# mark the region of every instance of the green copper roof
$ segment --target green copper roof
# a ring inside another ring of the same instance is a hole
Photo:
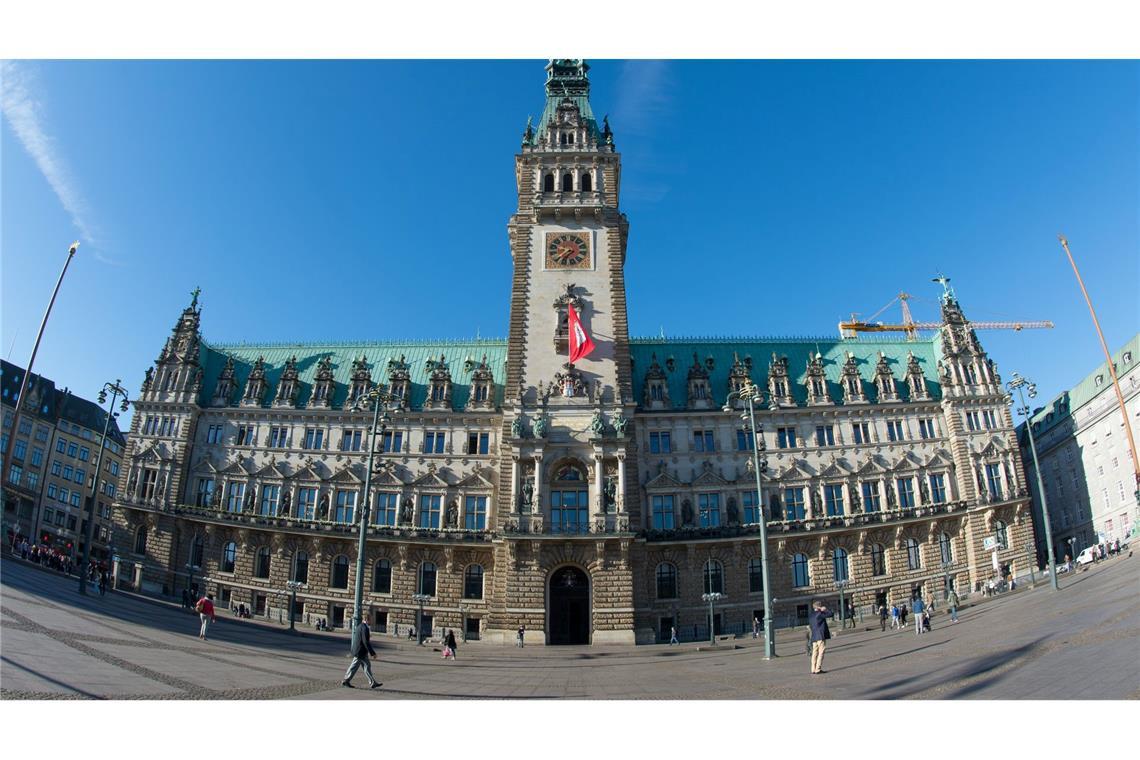
[[[695,354],[707,371],[708,359],[712,358],[712,370],[708,372],[714,400],[719,405],[724,403],[728,388],[729,372],[737,355],[743,361],[750,357],[752,361],[751,379],[763,388],[767,388],[768,370],[772,355],[787,356],[793,396],[798,404],[806,404],[807,394],[805,384],[807,363],[817,352],[821,354],[830,397],[837,402],[844,397],[839,381],[848,352],[855,356],[867,400],[876,401],[875,373],[880,351],[887,357],[901,398],[907,400],[906,372],[909,353],[913,353],[923,371],[930,396],[933,400],[941,399],[941,388],[936,367],[938,356],[933,340],[917,341],[881,337],[851,340],[821,337],[817,338],[635,338],[631,340],[631,356],[633,360],[633,390],[636,400],[641,401],[646,373],[652,363],[654,353],[668,379],[669,395],[674,408],[682,409],[686,406],[688,374]],[[673,358],[673,371],[668,370],[666,361]]]
[[[491,340],[402,342],[239,344],[211,345],[202,340],[200,358],[203,369],[203,385],[199,403],[210,405],[219,376],[229,356],[233,358],[238,397],[243,392],[252,367],[259,357],[263,357],[268,388],[263,404],[270,407],[286,362],[296,355],[300,386],[296,403],[298,407],[305,407],[311,395],[319,361],[326,356],[330,356],[335,386],[332,407],[342,407],[347,397],[353,362],[364,355],[374,383],[386,384],[388,380],[388,361],[404,357],[411,376],[411,409],[423,408],[430,371],[426,365],[427,359],[439,360],[443,355],[450,370],[453,385],[452,408],[461,409],[466,405],[470,392],[470,371],[464,368],[468,359],[476,365],[485,357],[493,374],[496,406],[502,402],[506,357],[506,340]]]
[[[547,66],[546,99],[544,108],[530,144],[534,144],[545,134],[548,124],[555,119],[559,104],[568,99],[576,105],[583,121],[589,128],[594,138],[599,139],[600,131],[589,101],[589,82],[587,74],[590,66],[582,59],[551,59]]]

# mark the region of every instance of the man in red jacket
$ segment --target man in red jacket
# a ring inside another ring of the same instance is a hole
[[[201,624],[199,638],[203,640],[207,638],[206,634],[210,622],[216,621],[216,617],[212,600],[212,594],[208,594],[197,602],[195,609],[200,614]]]

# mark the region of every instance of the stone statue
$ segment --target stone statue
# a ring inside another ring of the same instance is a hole
[[[222,493],[222,489],[215,487],[212,491],[210,506],[216,508],[220,507]]]
[[[532,117],[528,116],[526,128],[523,137],[523,144],[529,144],[533,138],[534,132],[532,121]]]
[[[252,512],[255,505],[255,488],[251,486],[246,495],[244,507],[244,511]]]
[[[888,483],[884,483],[887,499],[888,507],[892,509],[896,507],[896,497],[894,488]]]
[[[616,506],[616,501],[617,487],[616,478],[611,477],[607,477],[605,481],[604,490],[604,504],[606,511],[613,511]]]
[[[618,437],[624,437],[626,428],[629,423],[629,419],[625,418],[620,409],[613,418],[612,422],[615,432]]]
[[[290,491],[286,490],[281,499],[279,510],[279,515],[290,516],[291,496]]]
[[[400,524],[409,524],[412,522],[413,512],[413,504],[411,498],[406,498],[402,501],[400,516]]]
[[[149,388],[153,380],[154,367],[149,367],[145,372],[143,387],[144,390],[149,389]]]
[[[740,517],[738,505],[735,497],[730,496],[727,502],[727,514],[728,524],[735,525],[740,523]]]
[[[778,494],[772,492],[769,499],[769,520],[781,520],[784,518],[782,505]]]
[[[858,490],[854,483],[849,485],[850,500],[853,513],[857,513],[862,511],[861,506],[861,498]]]
[[[812,517],[817,517],[822,515],[822,498],[818,489],[813,487],[811,489],[811,495]]]
[[[533,430],[535,438],[544,438],[547,431],[547,422],[545,416],[539,416],[536,420],[533,426]]]
[[[596,438],[603,435],[605,429],[605,425],[600,411],[595,411],[590,423],[590,429]]]
[[[920,477],[919,480],[919,487],[921,502],[924,504],[930,504],[930,496],[926,480]]]
[[[447,508],[445,517],[446,519],[446,527],[451,528],[457,527],[458,521],[458,509],[457,502],[454,500],[449,503]]]
[[[159,476],[156,492],[157,497],[161,499],[165,495],[166,481],[166,475]]]
[[[530,511],[530,509],[533,505],[534,491],[534,486],[531,480],[527,479],[523,484],[521,492],[521,499],[520,506],[523,508],[519,511]]]
[[[691,502],[688,498],[682,501],[682,526],[689,526],[693,525],[693,510]]]
[[[327,521],[329,513],[329,495],[326,493],[321,496],[318,506],[318,519]]]
[[[513,421],[511,427],[511,433],[512,437],[517,439],[522,437],[522,421],[521,417],[516,417]]]

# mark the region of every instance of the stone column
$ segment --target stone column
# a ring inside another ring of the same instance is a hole
[[[618,481],[615,498],[617,502],[616,507],[618,512],[626,512],[626,507],[624,498],[626,483],[626,478],[625,457],[624,452],[618,452]]]
[[[594,484],[592,498],[594,502],[592,514],[601,515],[605,513],[604,500],[604,480],[605,476],[604,471],[602,454],[599,452],[595,452],[594,457]]]
[[[533,454],[535,467],[534,476],[534,501],[532,507],[532,512],[540,514],[543,514],[542,505],[542,495],[543,491],[542,476],[542,469],[543,453],[540,451]]]
[[[512,512],[520,511],[519,490],[519,457],[517,453],[512,454],[511,469],[510,502]]]

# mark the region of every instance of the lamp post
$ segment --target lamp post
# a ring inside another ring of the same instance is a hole
[[[1035,587],[1036,584],[1034,567],[1036,563],[1035,548],[1034,543],[1031,541],[1026,543],[1025,549],[1027,554],[1028,563],[1031,577],[1031,585]]]
[[[950,575],[949,571],[953,563],[949,561],[942,561],[940,565],[943,572],[944,582],[944,601],[949,599],[950,585]]]
[[[121,379],[117,379],[114,384],[105,383],[98,395],[99,404],[105,403],[107,392],[111,391],[111,402],[100,440],[90,492],[87,498],[87,520],[82,557],[80,565],[82,578],[78,592],[83,595],[87,594],[85,577],[90,559],[91,547],[93,541],[95,509],[101,472],[101,464],[110,424],[118,415],[114,410],[116,401],[121,395],[120,410],[125,413],[129,407],[129,400],[126,390],[121,387]]]
[[[752,447],[753,467],[756,482],[757,516],[760,528],[760,542],[764,613],[764,658],[769,659],[775,657],[773,608],[771,595],[768,558],[767,519],[762,491],[761,475],[768,467],[766,455],[760,455],[764,448],[762,425],[758,426],[755,419],[755,404],[763,402],[763,391],[747,378],[740,389],[729,393],[723,411],[730,414],[734,411],[730,401],[735,397],[747,403],[747,413],[742,413],[741,418],[753,435]]]
[[[461,616],[461,622],[462,626],[461,633],[463,643],[467,642],[466,636],[467,634],[467,612],[469,607],[460,603],[459,608]]]
[[[386,410],[382,418],[381,413],[392,401],[392,395],[381,386],[376,386],[361,394],[353,405],[355,410],[364,410],[370,402],[373,408],[373,420],[369,430],[367,468],[360,514],[358,545],[354,591],[354,607],[351,628],[353,632],[362,619],[364,568],[367,529],[371,504],[371,484],[378,426],[382,435],[390,420]]]
[[[1006,383],[1007,388],[1011,394],[1007,398],[1012,404],[1012,393],[1016,391],[1020,400],[1020,406],[1015,410],[1025,418],[1025,427],[1030,446],[1042,509],[1043,520],[1045,525],[1047,555],[1049,566],[1050,580],[1053,590],[1059,589],[1056,573],[1051,526],[1047,499],[1038,461],[1030,416],[1030,408],[1026,399],[1026,392],[1031,400],[1037,395],[1035,383],[1014,372],[1011,380]]]
[[[1066,564],[1067,568],[1071,563],[1072,559],[1075,555],[1075,546],[1076,536],[1071,536],[1066,540],[1069,546],[1069,550],[1068,555],[1069,559]]]
[[[193,596],[193,581],[194,573],[201,568],[197,565],[188,562],[185,566],[188,573],[188,592]]]
[[[290,622],[289,627],[290,632],[295,632],[295,620],[296,598],[297,592],[304,584],[294,580],[286,581],[286,586],[289,590],[290,594],[289,613]]]
[[[836,581],[835,584],[839,594],[839,613],[841,620],[841,629],[845,631],[847,618],[846,611],[844,592],[849,582],[845,580],[840,581]],[[854,619],[852,618],[853,628],[854,626]]]
[[[428,595],[417,593],[412,596],[412,600],[418,604],[419,610],[418,618],[416,624],[417,640],[417,644],[422,646],[424,641],[423,628],[423,621],[424,617],[423,612],[425,602],[430,601],[431,597]]]
[[[707,601],[709,605],[709,641],[710,645],[715,646],[714,611],[714,603],[723,598],[723,594],[718,592],[706,593],[702,595],[702,600]]]

